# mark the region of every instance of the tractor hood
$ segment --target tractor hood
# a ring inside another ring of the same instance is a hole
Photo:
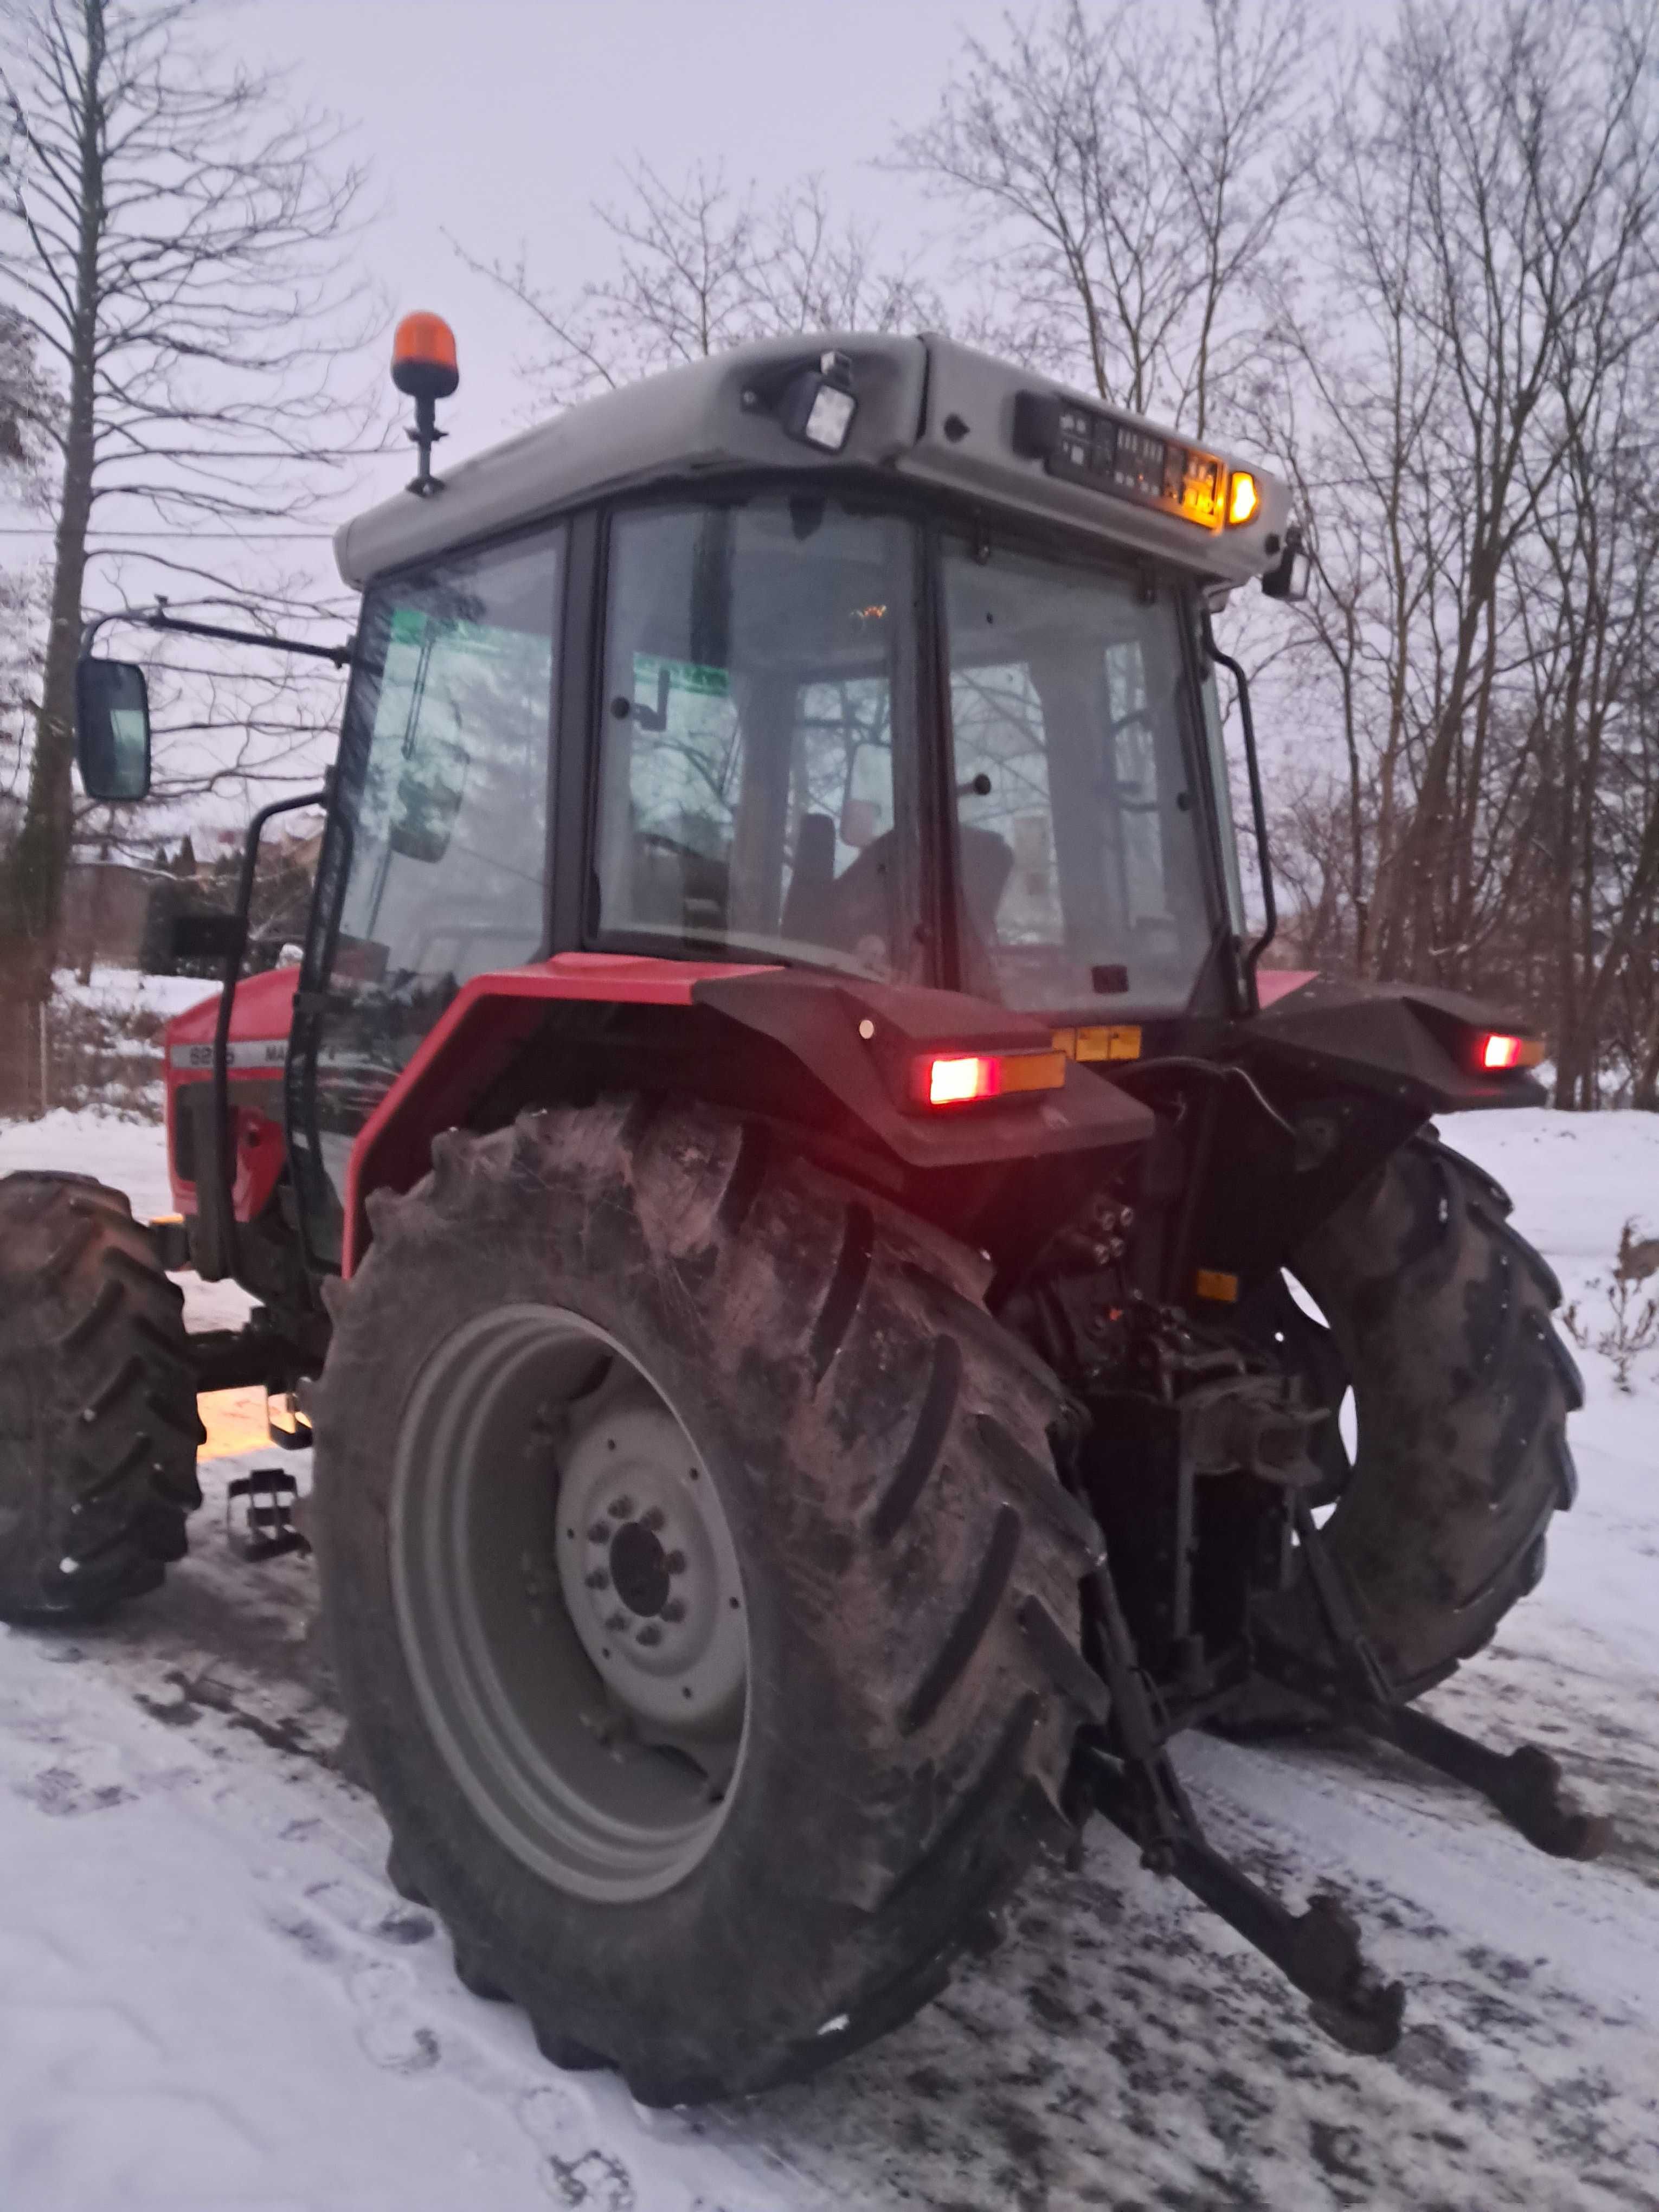
[[[234,1075],[280,1070],[285,1063],[295,993],[300,973],[298,966],[288,966],[245,977],[237,987],[233,1001],[230,1030],[229,1072]],[[169,1021],[165,1030],[167,1067],[180,1073],[209,1073],[221,994],[216,991]]]

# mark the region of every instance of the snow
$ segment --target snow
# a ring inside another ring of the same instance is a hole
[[[1543,1741],[1618,1816],[1618,1843],[1589,1868],[1541,1858],[1478,1802],[1375,1746],[1179,1741],[1176,1759],[1215,1838],[1294,1903],[1329,1885],[1352,1900],[1376,1963],[1408,1984],[1407,2034],[1390,2059],[1352,2058],[1310,2025],[1304,2004],[1248,1948],[1097,1823],[1079,1871],[1040,1871],[1012,1908],[1010,1940],[907,2028],[811,2084],[693,2114],[644,2113],[608,2075],[562,2075],[539,2060],[522,2017],[459,1990],[441,1929],[386,1887],[380,1817],[351,1775],[301,1561],[241,1566],[223,1534],[223,1484],[269,1454],[212,1461],[191,1555],[162,1592],[93,1632],[0,1632],[0,2198],[6,2212],[120,2212],[143,2206],[325,2212],[577,2206],[587,2212],[1073,2211],[1073,2208],[1659,2208],[1659,1353],[1639,1362],[1627,1396],[1596,1354],[1582,1352],[1589,1401],[1573,1430],[1581,1497],[1551,1534],[1551,1570],[1488,1653],[1432,1698],[1434,1710],[1498,1741]],[[1512,1188],[1518,1226],[1544,1249],[1589,1320],[1625,1218],[1659,1233],[1659,1116],[1537,1113],[1465,1117],[1444,1133]],[[167,1208],[161,1132],[104,1115],[62,1114],[0,1130],[0,1165],[88,1168],[129,1190],[140,1213]]]
[[[123,1013],[142,1012],[169,1019],[217,994],[214,985],[198,977],[152,975],[102,964],[93,967],[88,984],[82,985],[70,969],[59,971],[54,975],[54,989],[58,998],[106,1012]]]

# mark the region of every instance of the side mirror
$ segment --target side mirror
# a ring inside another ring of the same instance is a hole
[[[133,801],[145,797],[150,788],[151,740],[146,681],[143,671],[134,665],[101,659],[82,659],[77,663],[76,678],[76,759],[83,787],[89,798],[107,802]]]

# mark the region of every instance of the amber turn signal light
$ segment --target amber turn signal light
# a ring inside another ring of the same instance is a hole
[[[1243,525],[1251,520],[1258,512],[1261,502],[1260,490],[1255,477],[1248,471],[1235,471],[1231,476],[1227,501],[1227,520],[1230,526]]]

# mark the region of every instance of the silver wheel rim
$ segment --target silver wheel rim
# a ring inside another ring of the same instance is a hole
[[[590,1900],[631,1903],[670,1889],[702,1861],[723,1824],[744,1750],[749,1661],[748,1611],[732,1539],[715,1486],[682,1420],[653,1381],[611,1334],[568,1310],[517,1304],[473,1320],[445,1342],[412,1394],[396,1441],[389,1531],[395,1602],[404,1655],[426,1723],[454,1780],[486,1826],[527,1868],[560,1889]]]

